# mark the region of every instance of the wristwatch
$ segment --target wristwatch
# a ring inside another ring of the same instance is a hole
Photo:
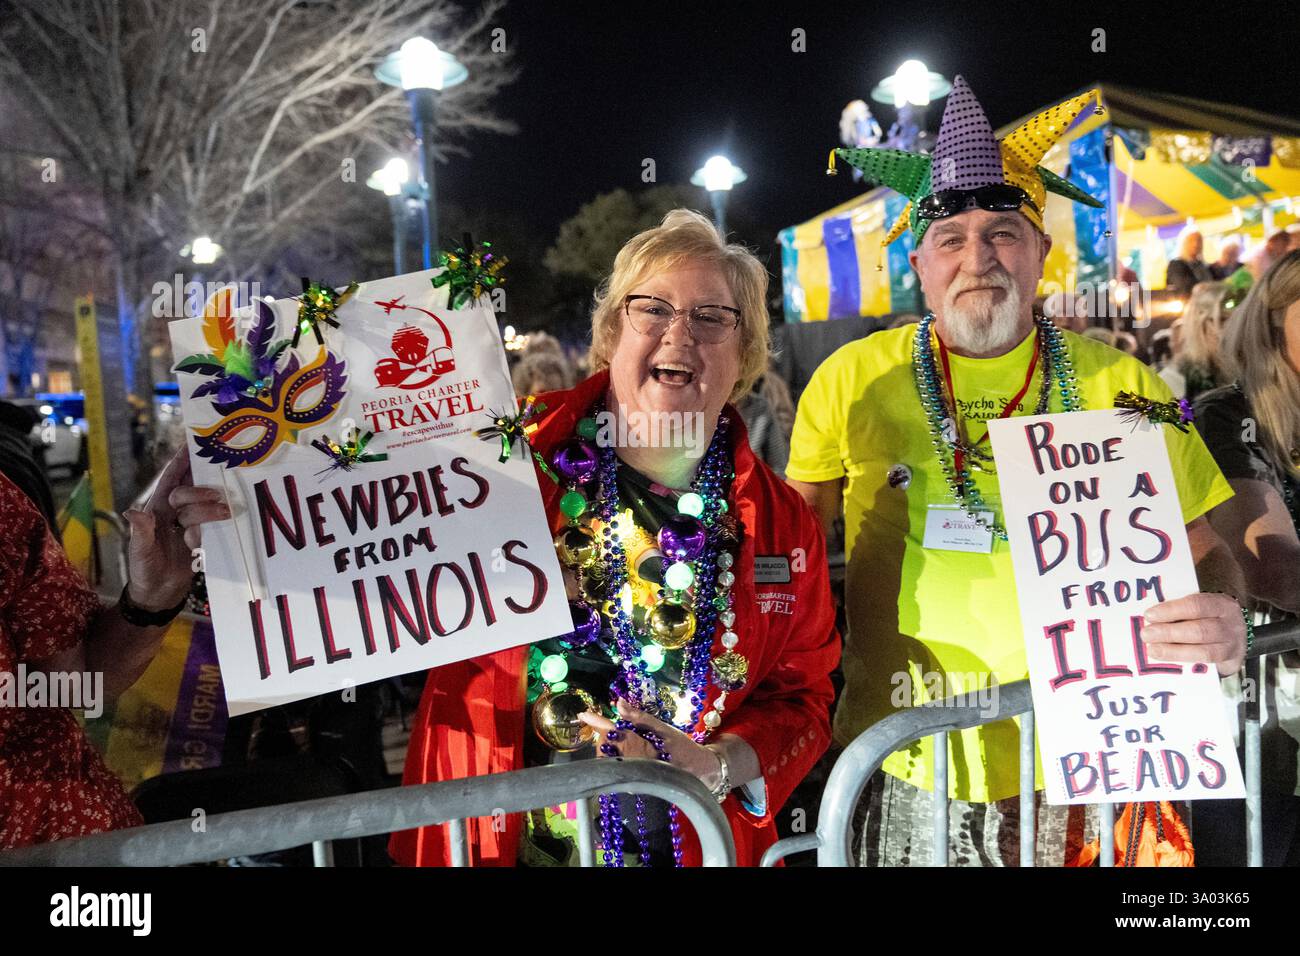
[[[718,757],[719,763],[720,783],[710,791],[719,804],[724,802],[732,787],[727,760],[720,747],[713,746],[707,748]]]
[[[158,611],[149,611],[134,603],[129,596],[129,583],[124,587],[117,605],[117,610],[128,624],[137,627],[160,627],[169,623],[185,608],[188,601],[188,593],[175,608]]]

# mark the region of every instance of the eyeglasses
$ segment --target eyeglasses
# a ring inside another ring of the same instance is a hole
[[[966,208],[969,200],[973,199],[978,207],[988,211],[1000,212],[1017,210],[1024,204],[1038,212],[1038,208],[1022,188],[1005,184],[996,184],[970,190],[954,189],[940,191],[923,198],[917,205],[917,214],[919,218],[930,220],[945,218],[961,212]]]
[[[624,301],[624,310],[634,330],[643,335],[660,336],[665,332],[678,315],[685,315],[689,334],[698,341],[705,344],[717,344],[726,340],[741,322],[741,310],[719,305],[702,305],[688,310],[676,308],[664,300],[648,295],[627,295]]]

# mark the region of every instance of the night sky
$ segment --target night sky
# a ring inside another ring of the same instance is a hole
[[[830,3],[644,2],[569,0],[514,0],[500,18],[522,73],[498,98],[498,112],[521,126],[517,136],[476,135],[468,141],[472,158],[455,157],[438,172],[441,197],[521,217],[543,237],[554,237],[560,223],[596,194],[616,188],[641,189],[641,161],[655,158],[659,183],[683,183],[712,152],[724,151],[750,175],[734,194],[745,242],[770,252],[777,229],[805,220],[860,192],[848,175],[824,176],[827,150],[837,145],[840,110],[912,56],[949,78],[964,73],[997,128],[1098,80],[1240,104],[1285,115],[1300,115],[1300,85],[1295,78],[1300,22],[1292,2],[1209,5],[1139,4]],[[791,30],[806,30],[807,53],[791,52]],[[1092,30],[1105,28],[1107,53],[1091,52]],[[885,129],[895,119],[892,107],[870,104]],[[931,109],[929,126],[936,129],[941,106]]]

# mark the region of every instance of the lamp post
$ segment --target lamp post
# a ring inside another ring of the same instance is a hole
[[[891,127],[882,146],[911,152],[929,153],[934,142],[926,129],[926,110],[930,102],[947,95],[952,90],[952,84],[940,74],[930,70],[921,60],[910,59],[903,62],[892,75],[881,80],[872,91],[871,97],[874,101],[896,107],[898,119]],[[914,273],[907,269],[902,278],[903,283],[910,286],[913,299],[913,311],[924,312],[924,298]]]
[[[410,181],[409,164],[401,157],[394,157],[367,179],[366,185],[383,193],[388,197],[393,225],[393,251],[395,275],[402,275],[405,271],[405,257],[407,210],[407,197]]]
[[[212,266],[222,253],[224,249],[205,234],[193,239],[180,250],[181,257],[190,259],[196,267]],[[205,277],[200,268],[194,272],[191,282],[199,291],[197,301],[187,300],[186,310],[197,316],[202,314],[206,302]],[[192,287],[190,283],[186,283],[186,291]]]
[[[894,106],[898,111],[898,122],[891,128],[885,146],[916,152],[925,134],[925,112],[929,102],[947,95],[952,89],[951,83],[940,74],[929,70],[920,60],[910,59],[901,64],[894,74],[881,80],[872,91],[872,100]]]
[[[421,192],[421,220],[424,269],[431,268],[433,248],[437,240],[437,221],[435,175],[430,141],[436,121],[437,96],[441,91],[464,81],[468,75],[466,67],[450,54],[439,49],[432,41],[422,37],[414,37],[404,42],[399,50],[389,55],[375,70],[376,77],[386,84],[400,87],[406,92],[419,154],[418,182]]]
[[[690,182],[694,185],[703,187],[709,192],[713,208],[715,226],[725,239],[726,231],[726,205],[728,196],[733,186],[746,180],[747,176],[741,168],[732,164],[726,156],[716,155],[709,158],[702,167],[692,175]]]
[[[222,251],[221,247],[208,236],[201,236],[194,239],[187,247],[188,251],[182,249],[182,255],[188,254],[196,265],[209,265],[214,263]]]

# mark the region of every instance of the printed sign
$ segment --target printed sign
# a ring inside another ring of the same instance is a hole
[[[1161,662],[1148,654],[1141,636],[1145,610],[1151,605],[1199,591],[1165,442],[1159,426],[1128,420],[1114,409],[994,420],[990,428],[1018,594],[1048,801],[1059,804],[1243,797],[1242,779],[1214,665]]]
[[[429,281],[432,271],[363,284],[336,309],[337,325],[299,326],[297,299],[258,303],[233,314],[228,290],[216,294],[202,318],[173,322],[171,332],[196,484],[223,487],[235,511],[231,520],[205,526],[203,556],[224,686],[231,716],[568,633],[572,624],[531,458],[518,453],[501,463],[501,442],[480,440],[473,432],[491,424],[491,412],[513,411],[515,401],[494,316],[490,309],[445,310]],[[341,459],[338,448],[367,437],[364,449]]]

